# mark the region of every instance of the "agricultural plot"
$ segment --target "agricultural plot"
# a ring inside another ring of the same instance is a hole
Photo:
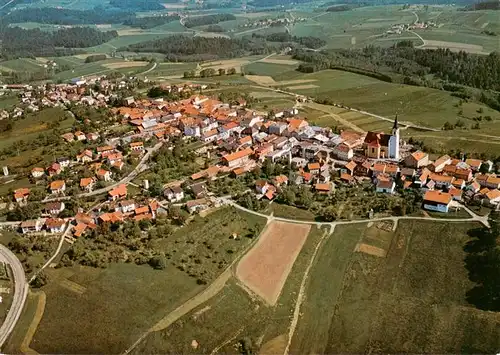
[[[238,265],[236,271],[236,275],[250,290],[258,295],[271,305],[275,305],[290,271],[306,239],[310,229],[310,225],[299,225],[281,222],[273,222],[267,226],[264,233],[260,236],[259,240],[249,253],[245,255]]]
[[[281,74],[282,75],[285,73],[296,71],[295,70],[297,66],[293,64],[292,65],[288,64],[277,64],[276,61],[272,62],[267,62],[267,60],[262,60],[257,62],[251,63],[244,67],[245,73],[251,75],[266,76],[275,77]]]
[[[401,352],[437,353],[448,352],[455,353],[467,351],[478,353],[492,352],[500,346],[500,320],[495,314],[480,311],[469,306],[465,300],[465,293],[472,285],[463,266],[464,253],[463,248],[468,239],[467,231],[478,225],[467,223],[444,223],[428,221],[400,221],[395,232],[383,226],[383,232],[373,231],[373,226],[368,228],[364,225],[338,226],[321,251],[313,268],[301,319],[292,344],[291,352],[299,353],[310,352],[317,353],[334,352],[355,353],[375,351],[392,353]],[[329,282],[325,283],[324,274],[329,274]],[[370,246],[359,250],[361,243]]]

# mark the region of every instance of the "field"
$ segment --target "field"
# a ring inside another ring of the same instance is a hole
[[[267,226],[266,231],[260,237],[258,243],[254,246],[250,252],[245,255],[239,263],[236,270],[236,276],[253,292],[260,296],[270,305],[275,305],[290,271],[292,269],[295,259],[299,253],[309,233],[310,225],[302,225],[280,222],[273,222]]]
[[[305,243],[296,259],[276,306],[271,307],[267,306],[258,298],[252,298],[238,283],[234,277],[229,281],[219,294],[204,303],[166,329],[150,333],[131,354],[158,353],[190,353],[194,352],[205,353],[219,352],[224,353],[234,353],[238,342],[246,338],[247,345],[251,344],[251,348],[256,352],[259,347],[262,353],[282,353],[287,343],[287,335],[300,286],[315,249],[326,231],[313,227],[310,232]]]
[[[105,269],[96,269],[85,267],[62,268],[49,270],[50,282],[43,290],[47,295],[47,302],[44,315],[32,342],[31,347],[41,353],[118,353],[123,351],[136,340],[139,335],[185,301],[201,291],[205,287],[198,281],[202,278],[210,282],[228,266],[239,251],[249,245],[252,240],[253,233],[258,234],[264,223],[263,219],[231,209],[220,209],[204,219],[199,217],[159,243],[158,248],[166,254],[169,266],[164,270],[154,270],[148,266],[138,266],[131,264],[113,264]],[[236,240],[230,237],[234,234],[238,236]]]
[[[397,352],[424,353],[494,352],[500,345],[500,320],[495,314],[476,310],[468,306],[465,300],[465,293],[471,286],[463,261],[465,254],[462,248],[468,239],[467,231],[476,224],[458,223],[453,224],[425,221],[400,221],[391,243],[387,245],[387,236],[377,241],[384,240],[381,247],[388,252],[386,257],[375,256],[360,252],[352,253],[358,242],[370,240],[375,245],[372,232],[364,225],[338,226],[321,251],[313,268],[301,319],[292,343],[291,353],[326,353],[331,352],[358,353],[371,351],[393,353]],[[329,282],[325,283],[324,274],[329,274]]]

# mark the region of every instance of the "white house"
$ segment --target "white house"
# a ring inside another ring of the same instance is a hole
[[[450,205],[453,199],[451,194],[435,190],[430,190],[425,193],[423,201],[423,207],[428,210],[447,213],[449,210]]]
[[[347,144],[343,143],[342,143],[338,145],[333,149],[333,154],[339,158],[340,160],[344,160],[346,161],[350,160],[354,156],[354,152],[352,148],[350,148]]]
[[[392,194],[394,193],[396,184],[395,183],[393,180],[379,180],[377,185],[376,188],[376,192],[387,193]]]
[[[48,231],[52,233],[63,233],[66,225],[66,223],[63,219],[57,218],[50,218],[46,220],[45,225]]]
[[[185,198],[184,197],[184,192],[180,186],[172,186],[174,187],[167,188],[164,192],[164,196],[171,202],[176,202],[180,201]]]
[[[132,200],[123,200],[125,201],[120,201],[118,205],[115,209],[116,212],[129,213],[134,211],[136,207],[136,205],[134,201]]]
[[[20,226],[21,230],[23,234],[37,232],[41,231],[41,230],[43,226],[43,222],[44,221],[36,219],[38,220],[31,220],[23,221]]]

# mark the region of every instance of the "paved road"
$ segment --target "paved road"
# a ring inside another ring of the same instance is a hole
[[[85,197],[97,195],[107,192],[120,185],[121,184],[126,184],[133,180],[140,172],[142,172],[145,167],[148,160],[154,152],[155,153],[158,149],[160,149],[164,142],[158,142],[154,147],[149,149],[148,151],[143,157],[139,163],[129,175],[128,175],[118,182],[109,186],[86,193],[82,193],[77,195],[79,197]]]
[[[137,74],[138,75],[143,75],[148,73],[152,71],[156,68],[158,64],[155,62],[152,67],[141,73]]]
[[[0,348],[2,347],[14,328],[22,312],[28,292],[28,286],[22,265],[14,254],[6,247],[0,244],[0,260],[10,265],[12,270],[14,285],[14,293],[12,303],[6,318],[0,329]]]

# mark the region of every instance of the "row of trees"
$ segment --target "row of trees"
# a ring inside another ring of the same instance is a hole
[[[292,42],[297,43],[305,47],[314,49],[319,48],[325,45],[326,41],[320,38],[311,36],[305,36],[301,37],[293,36],[287,32],[280,32],[276,33],[273,33],[265,35],[253,34],[252,37],[255,38],[262,38],[266,40],[272,42]]]

